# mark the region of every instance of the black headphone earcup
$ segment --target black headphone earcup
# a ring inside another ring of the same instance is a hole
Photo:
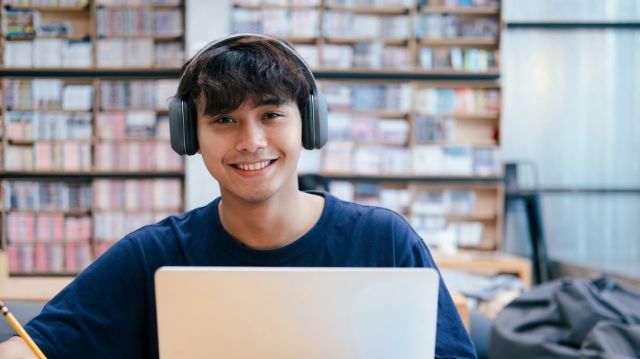
[[[302,140],[303,148],[309,150],[314,149],[314,139],[313,141],[314,135],[313,131],[314,125],[313,126],[314,121],[314,99],[311,94],[308,99],[307,103],[304,108],[300,111],[302,123]]]
[[[190,108],[187,102],[181,99],[173,98],[169,104],[169,112],[170,140],[172,149],[180,155],[192,155],[196,153],[198,149],[198,145],[196,129],[196,119],[192,116]]]
[[[305,108],[301,111],[302,123],[302,133],[303,147],[308,150],[318,149],[322,148],[327,141],[328,137],[328,110],[326,100],[323,93],[319,89],[315,95],[310,95]]]
[[[313,107],[315,123],[314,132],[314,148],[320,149],[327,143],[328,139],[328,106],[325,95],[323,93],[320,89],[317,89],[315,96],[314,107]]]

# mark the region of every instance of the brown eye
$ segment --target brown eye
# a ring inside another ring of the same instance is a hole
[[[214,123],[219,124],[228,124],[233,123],[233,119],[229,117],[220,117],[216,119],[215,118]]]
[[[274,119],[279,117],[283,117],[283,115],[278,113],[272,112],[268,112],[270,113],[265,114],[265,118],[270,119]]]

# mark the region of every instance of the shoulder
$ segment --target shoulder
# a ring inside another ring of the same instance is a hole
[[[332,218],[335,226],[349,231],[352,240],[362,242],[364,247],[374,250],[393,252],[394,266],[434,266],[430,255],[425,243],[403,216],[392,210],[377,206],[360,204],[341,200],[327,193],[326,197],[329,202],[333,202],[332,206],[334,211]]]
[[[331,194],[327,194],[326,197],[333,211],[333,217],[338,221],[345,221],[353,225],[366,228],[368,232],[374,232],[376,229],[388,234],[391,231],[411,236],[417,236],[410,225],[404,217],[398,213],[390,209],[372,205],[365,205],[339,199]]]
[[[339,198],[330,193],[321,193],[325,198],[329,210],[342,216],[347,216],[351,218],[358,217],[356,218],[368,219],[373,216],[379,219],[387,219],[391,220],[394,218],[399,219],[403,219],[403,217],[394,211],[383,207],[372,205],[368,205],[345,200]]]
[[[108,264],[110,268],[116,266],[126,268],[151,269],[164,265],[187,265],[187,258],[202,237],[202,233],[205,229],[207,221],[207,211],[213,203],[181,214],[167,217],[156,223],[143,226],[126,235],[97,259],[96,264]]]
[[[123,238],[123,242],[129,242],[129,245],[133,245],[145,250],[164,249],[172,250],[187,249],[194,246],[194,242],[202,238],[211,220],[211,210],[217,200],[205,206],[191,210],[179,215],[170,216],[163,219],[156,223],[144,226],[132,232]]]

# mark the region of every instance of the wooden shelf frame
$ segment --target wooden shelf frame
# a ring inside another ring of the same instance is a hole
[[[385,82],[393,78],[400,80],[411,80],[413,76],[425,76],[420,79],[432,82],[442,80],[468,83],[477,80],[495,80],[499,75],[499,68],[491,69],[484,73],[450,69],[424,69],[414,66],[401,69],[394,68],[372,69],[367,68],[343,70],[339,69],[316,68],[316,72],[322,72],[320,78],[331,78],[335,76],[342,78],[349,76],[357,81],[358,75],[373,77]],[[455,184],[467,186],[486,185],[496,188],[500,187],[501,175],[491,176],[405,176],[391,175],[371,176],[346,173],[340,174],[324,173],[329,177],[359,181],[379,180],[383,183],[419,183],[436,185],[439,183],[448,186]],[[136,73],[140,76],[146,73],[150,77],[157,76],[159,71],[166,71],[165,75],[177,76],[179,69],[169,68],[144,70],[116,68],[93,68],[86,69],[50,69],[45,71],[67,71],[75,77],[88,76],[91,72],[96,76],[114,77],[119,76],[128,77]],[[499,38],[489,42],[484,39],[477,41],[473,39],[453,39],[453,41],[425,41],[417,39],[412,32],[410,39],[403,40],[401,45],[410,48],[415,59],[417,49],[421,46],[448,47],[452,46],[461,47],[495,48],[499,47]],[[73,173],[30,173],[37,178],[117,178],[139,178],[156,177],[160,174],[150,172],[136,175],[125,172],[112,172],[90,171]],[[499,115],[466,115],[454,114],[457,120],[471,121],[488,119],[492,121],[499,121]],[[289,38],[295,43],[314,44],[321,48],[331,40],[320,37],[316,38]],[[502,217],[498,214],[490,216],[480,212],[468,217],[473,220],[488,221],[497,221]],[[400,15],[399,10],[375,9],[373,15],[388,16]],[[401,14],[416,18],[419,11],[415,6],[407,10],[403,9]],[[1,70],[17,76],[29,76],[19,72],[31,70],[10,68]],[[371,13],[369,9],[346,8],[339,11],[350,11],[354,13]],[[13,178],[25,178],[30,174],[15,172]],[[315,6],[322,13],[332,7]],[[413,121],[413,114],[404,114],[407,121]],[[180,177],[185,175],[182,173],[166,174],[164,175]],[[310,9],[306,7],[285,7],[289,9]],[[32,69],[31,76],[36,76],[38,70]],[[468,14],[470,15],[486,16],[495,14],[478,14]],[[125,6],[115,8],[138,8]],[[92,41],[97,41],[97,37],[93,36]],[[91,13],[95,13],[95,3],[93,9]],[[94,61],[95,59],[95,43],[94,45]],[[456,220],[455,215],[450,218]]]
[[[393,15],[407,15],[413,10],[414,6],[406,7],[385,6],[377,7],[347,6],[328,5],[324,5],[324,11],[331,11],[350,12],[355,14],[374,15],[382,15],[386,16]]]
[[[90,6],[69,6],[59,5],[55,6],[37,5],[32,6],[16,5],[4,5],[13,10],[31,10],[51,12],[90,12]]]

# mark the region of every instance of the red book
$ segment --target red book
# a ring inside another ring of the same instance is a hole
[[[53,215],[53,227],[52,236],[51,240],[60,241],[63,239],[64,233],[64,218],[63,214],[59,213]]]
[[[35,234],[35,214],[31,213],[24,213],[23,215],[24,231],[24,240],[29,241],[34,241],[36,237]]]
[[[76,254],[76,250],[77,246],[69,244],[65,246],[64,250],[65,270],[72,273],[74,272],[78,272],[78,266]]]
[[[35,247],[35,271],[38,272],[46,272],[49,270],[48,265],[47,257],[46,246],[42,244],[37,244]]]
[[[18,251],[19,251],[19,247],[15,245],[8,245],[7,248],[8,257],[9,265],[9,271],[12,272],[19,272],[22,270],[21,269]]]
[[[46,213],[41,213],[36,216],[37,229],[36,227],[36,240],[51,240],[53,232],[53,219],[52,214]]]

